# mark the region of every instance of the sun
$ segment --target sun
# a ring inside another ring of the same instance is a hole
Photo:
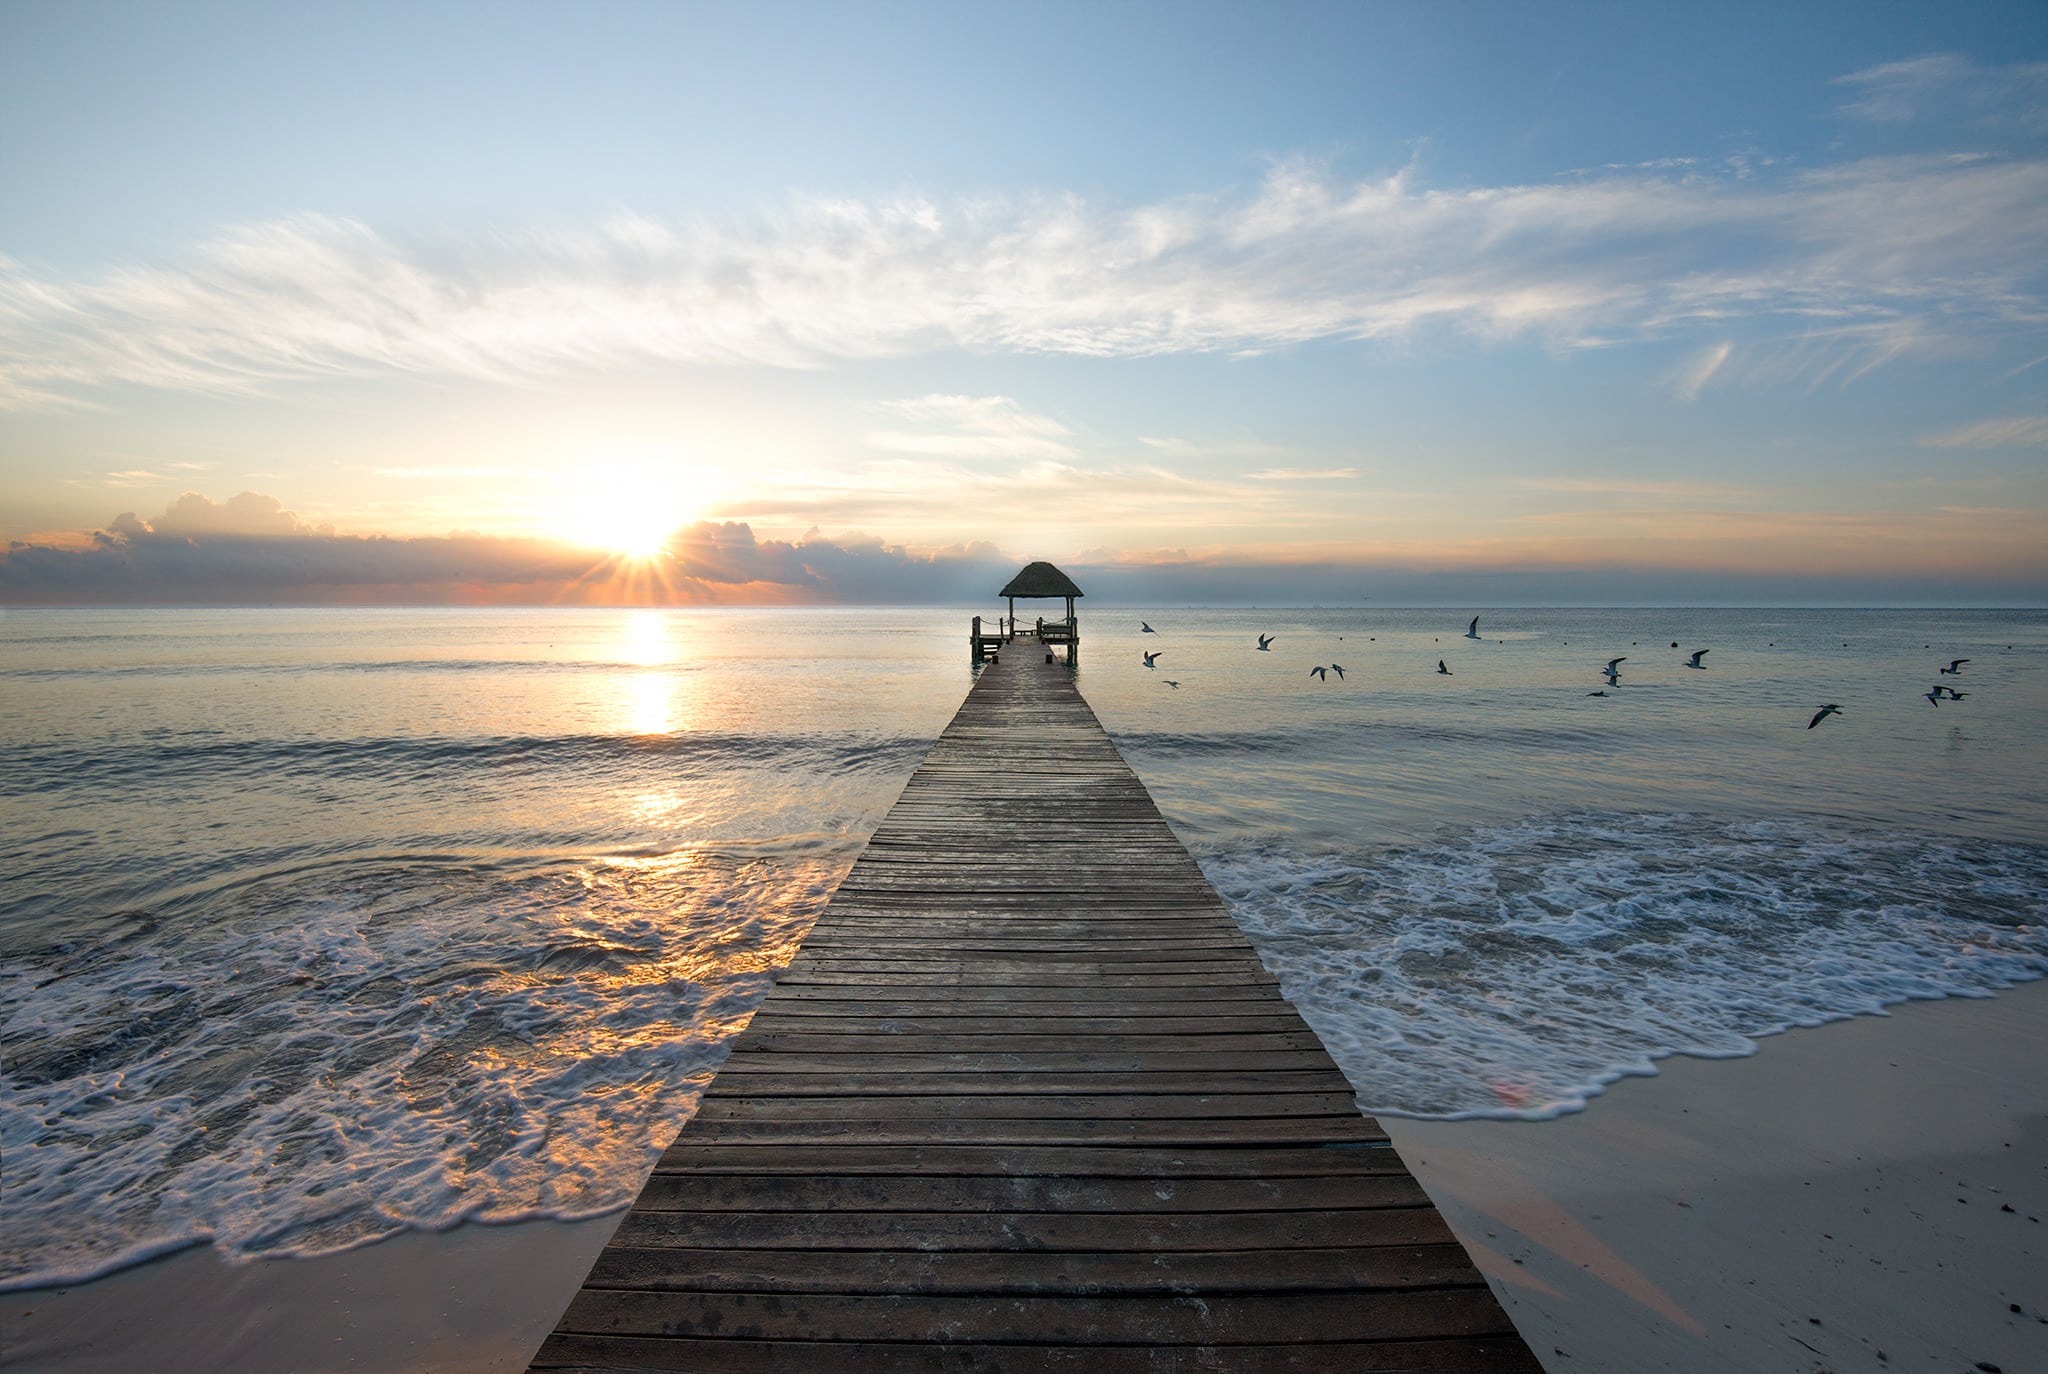
[[[690,468],[652,458],[633,460],[603,458],[577,462],[556,484],[545,519],[549,533],[565,542],[633,561],[652,561],[665,553],[672,535],[692,520],[705,495],[696,489]]]

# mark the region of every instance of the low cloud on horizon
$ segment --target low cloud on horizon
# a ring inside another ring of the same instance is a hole
[[[460,534],[407,538],[340,534],[302,521],[273,497],[246,491],[224,502],[187,492],[152,520],[125,511],[89,537],[69,542],[14,541],[0,555],[0,605],[960,605],[995,605],[998,590],[1029,557],[983,542],[920,551],[866,536],[809,531],[794,539],[761,538],[746,521],[700,521],[677,530],[657,560],[624,560],[551,540]],[[1940,567],[1837,573],[1815,568],[1763,571],[1707,564],[1663,566],[1620,545],[1567,566],[1539,553],[1517,562],[1511,552],[1463,567],[1392,556],[1191,556],[1183,549],[1089,550],[1063,563],[1097,605],[1908,605],[2039,605],[2048,589],[2041,558],[1996,577]]]

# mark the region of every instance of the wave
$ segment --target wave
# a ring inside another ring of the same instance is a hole
[[[552,862],[361,859],[231,881],[168,912],[128,911],[101,917],[0,960],[8,1073],[0,1087],[0,1142],[9,1163],[0,1290],[74,1282],[191,1244],[210,1243],[231,1257],[319,1253],[352,1247],[404,1229],[442,1229],[466,1220],[578,1219],[626,1206],[652,1158],[687,1118],[702,1087],[853,859],[855,840],[788,854],[769,846]]]
[[[0,754],[0,787],[25,793],[48,788],[117,784],[125,788],[153,775],[179,779],[253,773],[269,775],[311,772],[326,776],[369,774],[384,778],[454,770],[483,770],[503,766],[588,767],[620,762],[700,759],[717,766],[778,765],[794,763],[846,772],[896,768],[921,756],[930,740],[906,735],[764,735],[731,733],[583,734],[456,737],[426,735],[318,739],[250,739],[190,730],[162,737],[84,743],[68,740],[21,743]]]
[[[1911,999],[1982,995],[2048,975],[2048,848],[1930,836],[1846,834],[1809,818],[1730,821],[1685,814],[1579,813],[1454,832],[1435,842],[1352,855],[1259,844],[1198,854],[1202,866],[1283,986],[1350,1077],[1367,1112],[1414,1117],[1544,1119],[1577,1110],[1616,1078],[1655,1073],[1655,1060],[1676,1053],[1725,1058],[1754,1053],[1756,1037],[1868,1013]]]

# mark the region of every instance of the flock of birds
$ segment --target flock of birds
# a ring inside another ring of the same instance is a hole
[[[1934,707],[1939,707],[1944,697],[1957,703],[1971,694],[1937,683],[1923,696]],[[1820,705],[1805,727],[1810,731],[1831,715],[1841,715],[1844,709],[1838,702]],[[1620,681],[1619,666],[1628,660],[1624,654],[1607,660],[1602,670],[1608,686],[1618,686]],[[1310,667],[1309,676],[1327,682],[1329,673],[1333,671],[1341,682],[1347,670],[1341,665],[1332,663]],[[1936,670],[1942,676],[1960,676],[1964,666],[1972,661],[1968,658],[1955,658]],[[1691,652],[1684,666],[1691,669],[1706,671],[1704,660],[1711,649],[1703,648]],[[1141,652],[1144,668],[1155,669],[1165,650]],[[1258,633],[1256,651],[1269,652],[1278,636]],[[1476,641],[1482,638],[1478,631],[1479,617],[1474,615],[1462,637]],[[1447,676],[1455,675],[1444,658],[1438,658],[1436,674]],[[1141,620],[1141,634],[1159,634],[1149,623]],[[1182,683],[1173,679],[1164,679],[1166,687],[1178,690]],[[1603,689],[1586,693],[1592,697],[1604,697],[1609,694]],[[1671,648],[1679,648],[1678,641],[1672,641]]]

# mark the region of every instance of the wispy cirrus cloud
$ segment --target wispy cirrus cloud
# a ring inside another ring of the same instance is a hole
[[[178,260],[67,279],[0,257],[0,407],[78,403],[115,384],[226,393],[337,376],[423,373],[504,380],[642,363],[804,367],[938,350],[1114,356],[1201,352],[1248,353],[1324,339],[1399,339],[1426,328],[1572,349],[1751,327],[1800,343],[1779,372],[1838,381],[1962,333],[2048,329],[2048,295],[2036,229],[2048,219],[2048,159],[1881,158],[1764,178],[1632,170],[1550,184],[1432,190],[1408,175],[1349,182],[1305,162],[1280,165],[1257,188],[1117,208],[1062,194],[947,201],[803,199],[747,223],[667,222],[625,214],[585,227],[437,241],[396,239],[359,220],[307,214],[228,230]],[[1057,446],[1060,432],[1015,428],[982,442]]]
[[[896,427],[872,432],[866,438],[871,447],[895,452],[960,458],[1033,459],[1069,460],[1079,455],[1069,428],[1054,419],[1029,412],[1009,396],[932,395],[880,403],[872,409],[900,423]]]
[[[2048,447],[2048,415],[2024,415],[1976,422],[1927,436],[1920,441],[1924,446],[1951,449],[1979,449]]]
[[[1835,109],[1838,115],[1873,123],[1899,125],[1940,119],[1959,120],[1995,127],[2003,126],[2037,132],[2048,128],[2048,63],[2016,63],[1985,66],[1956,53],[1935,53],[1869,67],[1837,78],[1833,82],[1854,94]]]

